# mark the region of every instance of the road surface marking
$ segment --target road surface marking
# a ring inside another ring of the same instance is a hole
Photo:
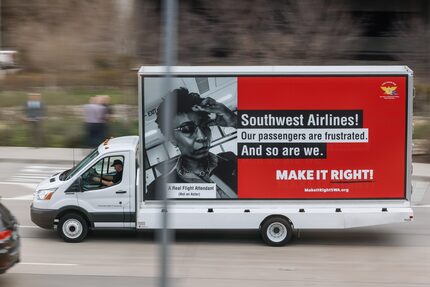
[[[21,262],[18,264],[23,265],[34,265],[51,266],[79,266],[79,264],[65,263],[47,263],[31,262]]]
[[[29,194],[31,195],[27,195],[15,197],[5,198],[3,197],[0,199],[8,201],[7,200],[11,201],[15,200],[20,201],[32,201],[33,199],[33,194]]]
[[[37,176],[33,174],[19,174],[21,175],[16,175],[11,178],[18,179],[26,178],[31,179],[37,179],[41,181],[42,179],[49,178],[49,175],[48,177],[46,176]]]
[[[70,166],[58,165],[27,165],[18,171],[17,173],[6,180],[7,182],[26,183],[31,183],[38,184],[43,180],[70,168]]]
[[[2,181],[1,183],[0,181],[0,185],[19,185],[29,188],[33,190],[37,187],[38,184],[32,183],[15,182],[6,182]]]
[[[26,226],[25,226],[19,225],[19,228],[41,228],[37,226],[36,225]]]

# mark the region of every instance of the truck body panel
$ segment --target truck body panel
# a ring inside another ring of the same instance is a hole
[[[238,118],[237,132],[224,133],[213,141],[211,148],[232,151],[238,158],[238,183],[244,189],[237,191],[239,199],[343,199],[407,199],[410,195],[410,169],[412,74],[407,67],[388,67],[203,67],[194,67],[194,78],[189,67],[172,67],[174,86],[182,85],[194,93],[202,92],[202,97],[212,97],[219,101],[224,101],[227,107],[236,111]],[[156,123],[157,107],[168,90],[159,87],[163,84],[162,67],[142,67],[141,72],[141,102],[144,112],[141,116],[142,142],[150,166],[155,168],[147,182],[158,176],[157,165],[161,162],[180,157],[180,153],[163,139],[163,135]],[[339,182],[336,190],[325,190],[323,194],[311,190],[306,194],[295,189],[307,181],[322,186],[333,187],[334,180]],[[288,164],[295,167],[292,174],[281,166]],[[273,186],[274,171],[279,172],[277,186]],[[206,88],[201,83],[201,79],[206,79]],[[273,154],[274,150],[284,152],[284,154]],[[248,175],[260,173],[254,179]],[[303,178],[303,172],[307,172],[307,178]],[[283,124],[274,123],[283,119]],[[264,193],[264,188],[273,191]],[[282,187],[279,180],[285,180]],[[268,169],[260,168],[261,163]],[[263,174],[267,169],[271,174]],[[339,192],[340,186],[346,187]],[[312,168],[301,168],[306,165]],[[278,135],[285,136],[274,139]],[[258,120],[265,121],[262,125]],[[225,87],[229,80],[229,87]],[[313,150],[317,153],[309,154]],[[349,165],[344,164],[349,160]]]
[[[210,203],[194,205],[190,204],[172,204],[169,208],[169,228],[176,229],[259,229],[263,221],[270,216],[284,216],[291,221],[295,229],[338,229],[368,226],[411,221],[413,217],[413,213],[408,203],[404,202],[395,203],[371,204],[367,203],[357,204],[340,203],[336,204],[315,204],[283,202],[271,202],[266,204],[249,203],[221,205]],[[157,229],[162,228],[161,216],[162,212],[162,204],[148,204],[139,210],[137,228],[144,229]]]

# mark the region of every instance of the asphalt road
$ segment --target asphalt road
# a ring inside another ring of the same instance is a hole
[[[280,248],[266,247],[256,232],[195,231],[183,231],[175,234],[175,241],[171,249],[171,286],[263,286],[267,287],[276,286],[367,286],[430,286],[430,201],[429,182],[416,182],[415,222],[346,230],[322,231],[304,231],[287,246]],[[2,202],[18,217],[22,239],[22,261],[0,277],[0,286],[14,287],[27,286],[37,287],[100,286],[106,287],[115,286],[157,286],[159,246],[154,232],[93,232],[84,243],[68,244],[60,240],[54,231],[39,229],[31,222],[29,212],[31,194],[37,182],[57,169],[63,169],[64,165],[35,166],[30,164],[0,162],[0,194],[3,198]]]

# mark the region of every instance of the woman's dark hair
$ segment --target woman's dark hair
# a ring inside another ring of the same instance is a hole
[[[168,117],[172,119],[177,115],[185,113],[196,112],[192,110],[192,106],[198,105],[202,102],[203,98],[201,98],[199,94],[195,93],[189,93],[188,89],[181,87],[174,90],[166,96],[166,97],[161,103],[158,108],[156,121],[161,131],[164,135],[168,135],[170,133],[166,133],[165,128],[164,122],[166,110],[168,105],[176,105],[176,109],[173,110],[173,114]],[[205,115],[209,115],[204,112],[197,112]]]

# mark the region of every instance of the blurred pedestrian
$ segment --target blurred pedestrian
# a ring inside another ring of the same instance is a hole
[[[99,145],[105,138],[105,130],[106,118],[105,120],[106,112],[106,107],[103,105],[101,103],[100,97],[96,96],[97,97],[91,97],[88,104],[84,106],[84,116],[87,130],[86,141],[88,147],[95,147]]]
[[[106,95],[100,95],[99,97],[98,95],[101,104],[106,108],[105,111],[104,121],[105,121],[103,134],[105,138],[108,138],[112,136],[109,128],[109,124],[111,121],[113,117],[113,111],[112,107],[110,103],[110,96]]]
[[[45,115],[45,111],[44,106],[41,100],[41,93],[27,93],[27,101],[25,107],[25,119],[29,124],[32,143],[33,146],[39,147],[43,145],[44,141],[42,126],[42,121]]]

